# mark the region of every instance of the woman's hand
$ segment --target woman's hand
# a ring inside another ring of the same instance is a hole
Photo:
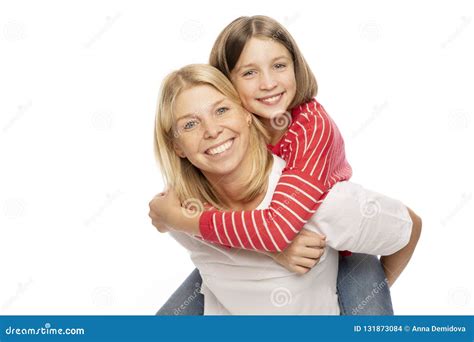
[[[277,262],[291,272],[302,274],[306,273],[319,262],[320,257],[323,255],[326,244],[326,238],[309,230],[303,229],[295,238],[292,242],[284,251],[276,253],[266,253],[269,255]]]

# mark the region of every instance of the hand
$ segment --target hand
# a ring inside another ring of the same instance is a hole
[[[304,228],[295,238],[292,242],[284,251],[276,253],[270,253],[270,256],[277,262],[291,272],[302,274],[306,273],[319,262],[320,257],[323,255],[326,244],[326,238],[318,234]]]
[[[150,211],[149,212],[149,217],[151,218],[153,226],[155,226],[159,232],[164,233],[169,231],[168,223],[169,219],[168,215],[172,210],[177,208],[181,208],[179,200],[174,190],[170,189],[160,193],[155,196],[149,204]]]

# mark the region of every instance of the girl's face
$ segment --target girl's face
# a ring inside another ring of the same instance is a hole
[[[296,82],[293,62],[289,51],[281,44],[269,38],[260,38],[252,37],[246,44],[234,68],[231,73],[231,79],[238,92],[244,106],[249,111],[264,118],[269,119],[273,118],[286,112],[294,98],[296,91]]]
[[[239,105],[232,101],[214,88],[207,85],[199,85],[185,90],[177,97],[175,107],[176,116],[175,121],[175,134],[174,147],[177,154],[182,158],[186,158],[206,175],[213,175],[224,176],[236,171],[246,157],[249,144],[249,124],[252,115]]]

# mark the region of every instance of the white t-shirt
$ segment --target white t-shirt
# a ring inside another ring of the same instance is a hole
[[[201,291],[204,296],[204,315],[339,315],[339,310],[336,286],[338,267],[338,251],[342,250],[377,255],[389,255],[401,249],[408,243],[411,233],[412,222],[405,206],[400,202],[362,188],[356,184],[348,182],[340,182],[333,187],[315,214],[303,228],[326,235],[327,247],[318,264],[302,276],[287,270],[265,254],[242,249],[230,249],[198,239],[185,233],[172,231],[171,235],[190,252],[191,259],[199,270],[203,280]],[[273,168],[270,174],[267,193],[257,209],[267,209],[285,164],[281,158],[274,156]]]

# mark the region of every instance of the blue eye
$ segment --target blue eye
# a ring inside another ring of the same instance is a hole
[[[195,120],[191,121],[186,122],[184,126],[183,126],[185,130],[188,130],[193,128],[197,125],[197,121]]]
[[[221,115],[228,111],[230,109],[227,107],[219,107],[221,108],[217,109],[217,114]]]

